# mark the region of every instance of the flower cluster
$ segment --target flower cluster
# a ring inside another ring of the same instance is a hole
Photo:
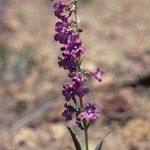
[[[99,113],[96,109],[96,107],[95,103],[89,103],[83,108],[82,112],[78,115],[76,122],[79,124],[85,120],[87,123],[92,123],[98,118],[100,114]]]
[[[71,99],[75,99],[75,96],[77,96],[81,98],[82,97],[89,92],[89,90],[85,83],[86,81],[87,80],[79,75],[76,75],[71,78],[72,79],[71,83],[68,83],[62,87],[64,88],[62,92],[64,96],[66,101],[70,101]]]
[[[82,30],[79,26],[76,14],[77,9],[76,11],[77,0],[70,2],[57,1],[54,5],[54,12],[55,16],[60,20],[55,24],[55,29],[56,33],[54,36],[54,40],[63,45],[60,49],[62,55],[58,57],[58,65],[66,70],[68,70],[68,77],[70,78],[70,82],[64,85],[63,84],[63,88],[62,93],[65,98],[66,102],[64,106],[65,108],[64,112],[62,114],[66,119],[66,121],[71,120],[72,120],[72,115],[75,114],[76,118],[76,123],[81,125],[83,121],[85,121],[89,124],[96,120],[98,118],[99,114],[99,113],[96,109],[96,105],[94,104],[88,104],[84,106],[82,100],[83,102],[83,97],[89,92],[89,88],[87,86],[87,79],[86,79],[82,69],[81,66],[82,61],[81,61],[84,54],[86,50],[82,45],[82,43],[80,39],[80,35],[82,31]],[[88,73],[100,82],[102,79],[102,71],[98,68],[96,71]],[[71,100],[74,102],[75,106],[73,106],[69,104]],[[76,15],[75,16],[75,19],[71,19],[73,18],[72,14]]]

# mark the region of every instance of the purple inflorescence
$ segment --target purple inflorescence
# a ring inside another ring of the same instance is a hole
[[[82,45],[82,43],[79,37],[81,32],[83,32],[83,31],[79,26],[78,21],[77,23],[77,18],[76,16],[74,21],[72,15],[72,13],[76,14],[76,9],[75,9],[77,1],[72,2],[67,2],[59,1],[55,2],[54,7],[54,12],[55,16],[60,20],[55,24],[55,29],[56,33],[54,36],[54,40],[63,45],[60,49],[62,55],[58,57],[58,65],[66,70],[68,70],[68,77],[70,78],[70,82],[64,85],[63,84],[63,88],[62,93],[65,98],[66,102],[64,106],[65,108],[64,112],[62,114],[66,119],[66,121],[71,120],[72,120],[72,115],[76,113],[76,119],[77,124],[81,123],[84,119],[87,123],[91,123],[97,119],[100,113],[96,110],[96,106],[94,102],[94,104],[89,104],[85,106],[81,106],[82,104],[82,98],[89,92],[89,88],[87,86],[87,80],[85,76],[81,67],[82,59],[82,54],[83,56],[86,50]],[[102,72],[99,68],[94,72],[90,72],[90,75],[97,79],[99,81],[101,81],[102,77]],[[73,101],[75,105],[74,108],[70,103]],[[80,101],[80,107],[79,104],[79,100]]]

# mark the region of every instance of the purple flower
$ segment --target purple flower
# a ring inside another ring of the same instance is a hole
[[[71,98],[72,100],[75,96],[82,97],[89,92],[89,90],[87,86],[86,85],[86,81],[84,77],[83,79],[80,75],[76,75],[72,77],[72,79],[71,83],[67,83],[67,84],[63,86],[62,94],[64,95],[66,101],[70,101]]]
[[[70,50],[66,49],[65,48],[65,52],[64,50],[62,54],[64,57],[69,57],[75,59],[76,61],[77,57],[81,56],[81,54],[83,54],[85,50],[85,48],[83,47],[78,47],[80,48]]]
[[[58,1],[60,2],[56,2],[54,5],[55,12],[54,10],[54,12],[55,16],[59,18],[60,19],[64,20],[64,19],[67,17],[63,14],[65,9],[69,7],[69,3],[64,3],[66,2]]]
[[[55,25],[55,31],[57,32],[61,32],[62,31],[64,27],[64,23],[59,21],[59,23],[58,21]]]
[[[70,99],[74,98],[75,94],[74,93],[74,88],[72,83],[68,83],[62,87],[64,88],[62,91],[63,96],[64,96],[66,101],[70,101]]]
[[[72,120],[72,114],[75,113],[76,109],[71,106],[72,105],[67,105],[67,104],[66,102],[64,106],[65,108],[65,109],[63,113],[62,112],[62,116],[66,118],[66,121]]]
[[[69,37],[67,33],[63,32],[62,32],[55,34],[54,39],[55,41],[59,41],[61,45],[62,44],[67,44],[68,38]]]
[[[94,77],[94,78],[100,82],[102,81],[102,79],[103,71],[99,68],[97,68],[97,70],[93,72],[90,72],[90,75]]]
[[[66,69],[70,71],[71,72],[76,71],[77,65],[77,63],[75,59],[71,57],[62,57],[64,58],[58,57],[59,61],[58,62],[59,66],[64,68],[66,71]]]
[[[74,89],[74,94],[78,96],[79,97],[84,97],[85,94],[88,94],[89,90],[86,84],[86,79],[80,76],[81,75],[77,75],[72,78],[73,85],[74,83],[74,87],[75,91]]]
[[[76,121],[77,124],[81,123],[82,121],[86,121],[88,123],[92,123],[96,120],[97,120],[100,114],[96,109],[96,104],[94,103],[88,103],[83,109],[79,115],[77,116]]]

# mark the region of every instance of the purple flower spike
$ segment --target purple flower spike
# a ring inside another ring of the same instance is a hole
[[[62,45],[60,49],[61,54],[58,58],[58,65],[64,69],[68,71],[68,77],[69,77],[71,81],[63,86],[62,95],[64,96],[65,100],[66,101],[64,106],[65,108],[64,112],[62,114],[66,119],[66,121],[72,120],[72,116],[75,112],[76,114],[76,120],[77,124],[82,124],[84,120],[85,121],[89,124],[94,122],[98,117],[100,113],[96,110],[96,106],[94,102],[94,104],[86,104],[86,101],[83,101],[84,96],[89,93],[89,89],[87,86],[87,81],[86,77],[82,68],[82,58],[86,50],[82,44],[80,37],[80,33],[84,31],[81,29],[76,16],[76,4],[78,0],[66,2],[61,0],[55,2],[54,7],[54,13],[58,20],[55,25],[55,31],[54,40],[58,42]],[[93,72],[88,73],[93,77],[100,82],[102,81],[102,76],[103,72],[98,67],[97,70]],[[72,102],[75,104],[76,109],[73,107]],[[75,16],[74,18],[72,15],[73,13]],[[75,20],[72,19],[75,18]],[[83,104],[83,106],[80,105]]]
[[[86,122],[91,124],[92,123],[96,120],[97,120],[100,114],[96,109],[96,104],[94,103],[88,103],[83,109],[83,111],[77,116],[76,121],[77,124],[81,123],[82,121],[86,121]]]
[[[97,68],[97,70],[93,72],[90,72],[90,75],[94,77],[94,78],[100,82],[102,81],[102,79],[103,71],[99,68]]]

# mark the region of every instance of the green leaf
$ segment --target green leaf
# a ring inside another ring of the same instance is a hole
[[[71,129],[71,128],[67,126],[67,128],[69,131],[73,140],[76,150],[82,150],[81,144],[80,143],[75,134]]]
[[[95,150],[101,150],[105,139],[112,131],[113,130],[110,131],[107,133],[106,134],[103,138],[96,146]]]

